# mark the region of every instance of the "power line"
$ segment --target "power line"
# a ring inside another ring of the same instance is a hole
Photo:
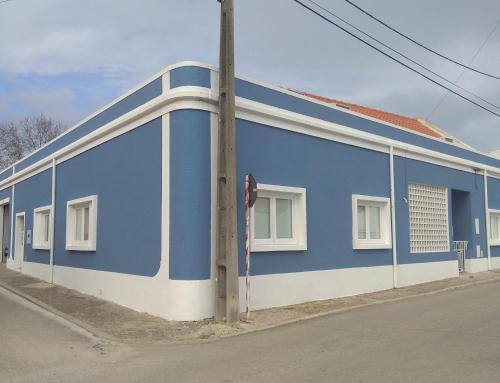
[[[492,114],[500,118],[500,114],[497,113],[470,99],[446,86],[442,84],[428,76],[422,73],[387,53],[371,44],[348,30],[344,28],[320,13],[312,8],[308,6],[299,0],[291,0],[293,1],[321,18],[331,24],[335,26],[356,39],[394,61],[425,78],[435,84],[447,90],[461,98]]]
[[[308,0],[308,1],[337,19],[348,25],[352,28],[356,30],[365,36],[380,44],[391,51],[403,57],[414,64],[423,69],[452,85],[460,89],[468,94],[477,98],[491,106],[500,109],[500,106],[494,104],[480,96],[457,84],[456,83],[458,80],[454,82],[428,68],[416,61],[410,57],[394,49],[388,45],[367,33],[362,30],[351,23],[335,14],[331,11],[324,7],[320,4],[313,0]]]
[[[383,21],[379,19],[351,1],[349,0],[344,0],[349,4],[363,13],[374,20],[396,33],[402,37],[410,41],[424,49],[440,57],[464,68],[472,71],[495,79],[500,80],[500,77],[478,70],[446,56],[430,48],[408,36],[397,30]]]
[[[472,57],[468,64],[468,65],[472,64],[489,40],[496,30],[500,24],[500,19],[495,25],[488,35],[486,37],[481,45]],[[426,117],[426,119],[428,119],[438,110],[445,100],[449,94],[449,92],[446,92],[441,98],[432,110]],[[461,72],[459,76],[457,78],[453,84],[459,87],[458,83],[466,72],[466,71],[465,67]]]

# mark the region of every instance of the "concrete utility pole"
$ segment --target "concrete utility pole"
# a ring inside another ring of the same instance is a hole
[[[238,253],[237,228],[236,189],[236,152],[235,129],[234,48],[234,9],[233,0],[219,0],[221,4],[219,85],[219,106],[218,194],[216,249],[217,278],[215,319],[222,322],[224,318],[228,324],[239,321]]]

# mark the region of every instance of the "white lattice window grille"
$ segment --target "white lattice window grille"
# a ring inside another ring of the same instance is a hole
[[[449,234],[448,207],[448,191],[446,188],[415,183],[409,183],[408,188],[410,251],[412,253],[445,252],[450,251]]]

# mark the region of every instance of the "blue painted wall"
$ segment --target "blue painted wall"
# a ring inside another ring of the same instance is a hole
[[[394,128],[390,126],[363,118],[346,112],[312,102],[255,84],[237,78],[236,85],[236,94],[238,96],[294,112],[336,123],[367,132],[430,149],[440,152],[476,161],[494,166],[500,167],[500,160],[499,160],[446,143],[435,140],[400,129]]]
[[[240,275],[244,275],[244,178],[246,173],[251,172],[259,183],[307,188],[307,221],[308,247],[307,251],[261,252],[252,253],[252,275],[385,265],[392,264],[392,251],[387,249],[352,250],[352,194],[386,197],[390,196],[389,183],[389,155],[287,131],[241,120],[237,120],[237,133],[238,159],[237,167],[238,187],[239,259]]]
[[[185,67],[179,67],[174,69],[170,71],[170,88],[172,89],[183,86],[196,86],[210,88],[211,86],[211,79],[210,70],[206,68],[199,67],[193,66],[187,66]]]
[[[202,280],[210,278],[211,251],[211,202],[210,127],[210,113],[196,110],[182,110],[170,113],[170,250],[169,254],[170,264],[170,278],[184,280]]]
[[[56,177],[56,197],[55,248],[54,261],[57,265],[148,276],[156,275],[160,266],[161,252],[161,198],[162,184],[161,167],[162,163],[161,146],[162,127],[161,118],[158,118],[58,165]],[[97,232],[97,248],[95,252],[65,251],[66,209],[67,201],[91,195],[98,195]]]
[[[402,264],[452,260],[457,258],[450,245],[450,252],[428,253],[410,253],[409,240],[409,217],[408,206],[405,200],[408,192],[408,183],[414,182],[444,187],[448,188],[448,211],[450,231],[449,235],[451,240],[452,213],[451,194],[452,189],[470,192],[471,219],[479,218],[481,223],[480,234],[471,233],[468,254],[468,258],[476,258],[475,247],[479,244],[486,256],[486,231],[485,220],[483,179],[482,175],[465,172],[396,156],[395,161],[395,195],[398,263]],[[475,230],[474,225],[470,225],[470,230]]]
[[[51,169],[49,169],[16,184],[15,189],[15,194],[14,209],[15,213],[25,212],[25,231],[30,230],[33,232],[33,209],[45,206],[50,205],[52,196],[51,189],[52,178]],[[32,244],[27,244],[25,240],[24,255],[24,261],[37,263],[48,264],[50,259],[49,250],[32,249]],[[13,242],[13,251],[15,251],[15,239]],[[15,223],[15,215],[14,216]]]
[[[13,206],[12,205],[12,187],[9,187],[2,190],[0,190],[0,200],[2,200],[8,198],[10,199],[10,202],[9,207]],[[11,224],[10,220],[11,214],[9,214],[8,228],[7,235],[7,241],[9,249],[9,257],[13,257],[13,253],[10,248],[10,238]],[[0,250],[3,251],[3,249]]]
[[[488,204],[490,209],[500,210],[500,179],[493,178],[488,176]],[[500,257],[500,246],[491,246],[491,257]]]
[[[13,167],[10,167],[0,172],[0,181],[1,181],[7,178],[13,174]]]
[[[158,78],[110,107],[66,134],[60,137],[50,144],[32,155],[27,157],[16,165],[16,171],[19,171],[29,166],[77,140],[108,123],[134,109],[158,96],[162,94],[162,79]]]

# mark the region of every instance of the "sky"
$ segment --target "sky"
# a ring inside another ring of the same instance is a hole
[[[84,0],[12,0],[0,4],[0,123],[42,113],[71,126],[170,64],[186,60],[195,60],[218,65],[219,16],[220,6],[217,0]],[[236,73],[284,87],[310,92],[413,117],[421,117],[480,150],[487,151],[500,149],[500,119],[449,93],[437,110],[432,111],[447,92],[374,51],[300,7],[291,0],[235,0]],[[451,58],[467,63],[480,70],[500,76],[500,0],[466,0],[353,0],[359,5],[408,35]],[[362,29],[453,81],[460,77],[459,85],[500,106],[500,81],[466,71],[404,40],[351,7],[343,0],[315,0]]]

